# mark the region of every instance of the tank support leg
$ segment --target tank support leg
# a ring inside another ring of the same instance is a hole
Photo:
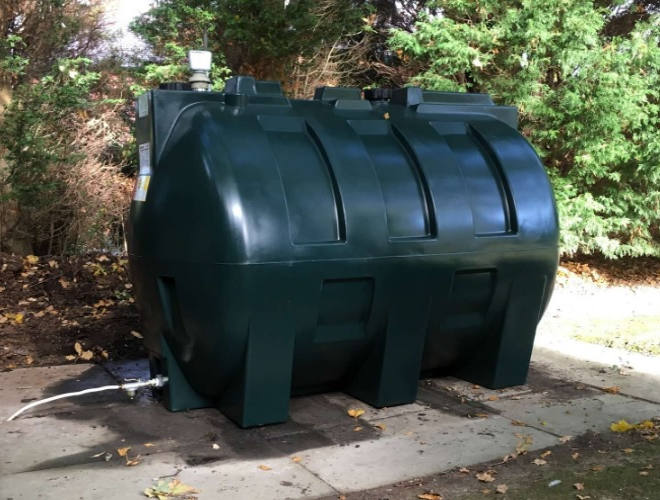
[[[230,384],[221,398],[218,408],[242,428],[283,422],[288,419],[293,351],[294,347],[294,333],[284,311],[272,311],[271,314],[256,315],[250,321],[248,338],[242,370],[236,381]]]
[[[165,406],[171,411],[177,411],[200,408],[213,407],[215,403],[197,393],[190,385],[183,374],[168,345],[165,339],[161,336],[161,357],[152,359],[150,363],[151,367],[152,376],[160,374],[168,377],[168,382],[163,389],[163,397]]]
[[[543,274],[515,280],[511,285],[508,304],[504,316],[501,331],[489,337],[477,351],[479,354],[473,358],[454,375],[460,378],[493,389],[525,384],[534,341],[535,332],[539,318],[546,285],[546,278]]]
[[[425,339],[430,298],[412,290],[399,299],[390,313],[385,332],[378,338],[377,343],[348,386],[345,392],[377,408],[413,402],[416,398],[418,382]],[[411,315],[410,311],[417,311]]]

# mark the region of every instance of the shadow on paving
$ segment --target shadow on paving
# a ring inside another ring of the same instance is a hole
[[[33,410],[30,416],[48,415],[55,418],[73,421],[116,437],[90,446],[90,450],[40,462],[26,470],[32,471],[63,467],[106,464],[112,468],[124,460],[115,453],[117,448],[131,446],[131,456],[139,454],[143,457],[166,452],[176,452],[188,466],[213,463],[233,459],[263,459],[291,455],[304,450],[334,445],[359,447],[361,441],[379,439],[381,432],[364,420],[350,418],[341,398],[327,397],[323,394],[291,398],[290,406],[290,420],[284,423],[249,429],[241,429],[213,408],[171,413],[157,402],[150,391],[141,391],[135,399],[130,399],[121,391],[111,391],[66,400],[66,406],[59,408],[45,407]],[[467,419],[500,413],[485,403],[469,399],[450,387],[457,379],[439,378],[420,380],[418,404]],[[105,367],[94,366],[73,379],[60,381],[46,388],[44,397],[108,384],[108,372],[117,380],[149,378],[147,360],[106,363]],[[531,369],[527,386],[522,386],[525,392],[541,392],[552,398],[567,399],[586,396],[585,389],[575,389],[575,383],[553,378],[542,371]],[[417,419],[423,422],[428,421],[424,412],[402,406],[400,414],[417,411]],[[106,462],[103,456],[93,457],[101,451],[112,452],[112,458]],[[439,424],[435,420],[428,425]],[[475,387],[463,382],[468,387]]]

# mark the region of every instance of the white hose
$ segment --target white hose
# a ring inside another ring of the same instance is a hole
[[[11,421],[24,412],[37,406],[61,399],[70,397],[74,397],[92,393],[110,390],[124,390],[131,394],[140,387],[163,387],[167,382],[169,378],[159,375],[154,378],[146,381],[127,382],[119,385],[109,385],[73,392],[61,394],[32,402],[26,405],[17,411],[6,420]]]

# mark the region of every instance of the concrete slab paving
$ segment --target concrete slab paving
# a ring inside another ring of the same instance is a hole
[[[10,423],[0,423],[0,496],[17,499],[50,498],[102,498],[144,498],[141,492],[160,476],[176,477],[200,490],[199,499],[310,498],[356,491],[495,459],[513,451],[523,434],[532,439],[531,451],[556,444],[559,436],[606,430],[615,419],[635,421],[660,415],[660,389],[654,374],[630,369],[622,376],[617,368],[590,361],[581,361],[547,349],[537,349],[527,385],[494,392],[453,378],[421,380],[417,403],[377,410],[341,392],[292,398],[288,423],[247,430],[240,429],[213,408],[171,414],[146,392],[131,400],[121,392],[100,393],[43,406]],[[0,416],[5,417],[31,399],[112,383],[123,378],[147,377],[145,361],[98,366],[81,364],[47,368],[28,368],[0,374]],[[115,450],[130,446],[129,456],[140,455],[140,464],[129,468]],[[363,408],[364,414],[357,420],[346,415],[349,408]],[[621,394],[606,394],[598,387],[620,386]],[[513,420],[523,421],[528,427],[512,425]],[[113,454],[106,463],[104,453]]]
[[[87,468],[71,467],[61,467],[17,474],[0,476],[0,491],[3,498],[11,498],[15,500],[47,500],[78,499],[82,500],[103,499],[130,499],[145,498],[142,492],[153,483],[152,478],[156,478],[176,474],[178,470],[176,463],[177,458],[175,454],[158,456],[156,460],[144,462],[135,467],[127,467],[118,463],[108,464],[99,462]]]
[[[512,426],[509,419],[498,417],[468,421],[434,410],[426,410],[424,420],[419,419],[417,414],[407,414],[379,420],[378,423],[385,425],[384,437],[351,446],[340,446],[311,450],[302,454],[302,464],[340,492],[358,491],[394,482],[426,475],[460,466],[465,466],[490,460],[503,456],[514,451],[519,440],[514,434],[523,432],[532,437],[533,443],[530,449],[537,449],[557,444],[557,437],[532,429],[521,430]]]
[[[199,499],[235,499],[239,500],[312,498],[339,493],[332,487],[303,466],[295,462],[289,457],[282,457],[277,459],[261,460],[234,461],[218,466],[204,466],[183,469],[177,477],[185,483],[193,485],[200,490]],[[268,467],[268,470],[262,470],[261,466]]]
[[[334,494],[335,490],[289,458],[272,459],[264,462],[256,460],[240,461],[232,460],[213,466],[188,467],[176,453],[162,453],[145,458],[138,466],[130,467],[120,464],[98,463],[84,469],[69,467],[50,469],[0,477],[0,488],[3,498],[33,500],[37,499],[50,500],[74,499],[85,500],[110,499],[145,499],[143,491],[157,482],[159,478],[176,477],[186,484],[192,485],[200,491],[198,498],[202,500],[227,499],[245,500],[262,499],[312,498]],[[263,470],[258,467],[266,464],[272,469]]]
[[[607,431],[612,423],[624,419],[632,423],[660,416],[660,405],[613,394],[599,394],[595,396],[563,401],[550,401],[541,394],[532,394],[517,400],[506,401],[500,400],[492,402],[492,406],[500,410],[502,415],[527,424],[538,429],[561,436],[569,435],[576,436],[588,431],[597,432]]]
[[[563,339],[561,343],[544,339],[535,347],[532,360],[536,366],[552,372],[557,376],[602,388],[616,386],[620,388],[620,393],[637,398],[660,403],[660,358],[642,355],[571,340]]]
[[[4,420],[21,407],[32,400],[40,399],[62,393],[77,391],[91,387],[116,384],[116,380],[105,370],[99,366],[87,363],[46,367],[21,368],[0,374],[0,419]],[[63,399],[49,404],[48,411],[58,409],[79,408],[81,404],[94,404],[98,402],[123,401],[128,400],[123,392],[116,391],[88,395],[84,400],[76,401],[69,399]]]

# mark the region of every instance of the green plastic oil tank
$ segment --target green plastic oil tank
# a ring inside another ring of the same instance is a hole
[[[223,93],[152,89],[137,101],[137,138],[140,162],[128,231],[130,266],[153,372],[169,376],[163,399],[171,410],[215,406],[242,427],[286,421],[290,396],[339,389],[377,408],[415,401],[419,377],[450,374],[493,389],[525,383],[536,327],[552,291],[558,256],[558,225],[552,190],[535,151],[517,131],[517,109],[494,105],[488,95],[434,92],[412,87],[392,90],[319,87],[313,100],[286,99],[277,83],[234,76]]]

